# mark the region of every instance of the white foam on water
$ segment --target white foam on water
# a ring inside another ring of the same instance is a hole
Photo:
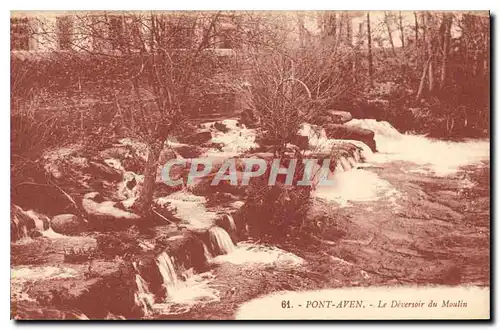
[[[120,160],[115,158],[108,158],[103,161],[108,165],[108,166],[117,170],[124,172],[125,170]]]
[[[288,265],[298,265],[304,263],[303,259],[290,252],[278,248],[273,246],[263,246],[247,242],[240,242],[234,251],[228,254],[215,257],[210,262],[214,264],[229,263],[237,265],[250,264],[263,264]]]
[[[21,209],[22,213],[23,212],[35,222],[35,228],[41,232],[42,232],[45,230],[44,219],[41,219],[42,215],[33,210],[30,210],[24,211]],[[47,216],[45,220],[48,221]]]
[[[11,269],[11,281],[19,280],[23,281],[28,280],[55,279],[53,278],[70,278],[75,276],[79,274],[79,271],[77,269],[66,267],[44,266],[32,266],[28,267],[16,267]]]
[[[201,196],[197,196],[184,190],[175,192],[165,197],[162,197],[157,200],[158,205],[163,205],[168,203],[176,208],[175,215],[188,224],[187,228],[196,229],[208,229],[213,225],[217,217],[217,213],[208,211],[205,206],[207,201],[205,197]]]
[[[153,309],[158,313],[172,315],[185,313],[189,311],[193,306],[213,302],[220,301],[220,295],[218,290],[210,286],[215,277],[211,272],[206,272],[188,277],[186,281],[178,281],[175,286],[171,286],[168,292],[168,296],[164,302],[154,304]]]
[[[193,305],[202,301],[207,302],[219,300],[219,292],[215,289],[209,286],[210,282],[215,278],[211,273],[204,273],[191,276],[185,282],[179,282],[177,286],[169,293],[168,301],[173,303]]]
[[[37,301],[30,296],[29,287],[24,284],[27,282],[51,279],[62,279],[76,277],[81,272],[78,270],[73,268],[67,267],[43,266],[24,266],[22,267],[15,267],[11,269],[11,296],[14,301]]]
[[[229,235],[223,228],[216,226],[210,228],[208,232],[209,236],[209,241],[211,246],[212,254],[217,255],[229,254],[235,250],[235,246]]]
[[[387,181],[380,178],[376,173],[359,168],[343,172],[335,172],[331,185],[318,185],[313,192],[313,196],[329,201],[333,201],[344,207],[349,206],[349,202],[362,202],[373,201],[388,197],[395,197],[400,193]]]
[[[204,155],[205,157],[225,155],[223,157],[234,157],[252,148],[259,147],[255,141],[256,133],[256,129],[249,129],[241,126],[237,126],[238,121],[235,119],[226,119],[221,122],[226,126],[228,130],[227,132],[213,131],[211,142],[222,144],[222,151],[215,149],[208,150]],[[208,128],[216,122],[203,123],[204,127]]]
[[[67,236],[56,232],[51,228],[50,228],[47,230],[42,232],[42,236],[52,239],[69,238],[72,236]]]
[[[484,160],[490,159],[490,145],[489,141],[483,140],[469,140],[461,142],[445,141],[435,139],[431,139],[421,135],[407,135],[399,133],[396,129],[386,122],[378,122],[372,119],[354,119],[345,125],[349,125],[369,129],[375,132],[375,138],[377,145],[378,152],[368,157],[368,161],[374,163],[384,163],[394,161],[405,161],[413,163],[419,167],[413,171],[425,173],[432,173],[439,176],[444,176],[456,173],[462,166],[473,164],[479,164]]]

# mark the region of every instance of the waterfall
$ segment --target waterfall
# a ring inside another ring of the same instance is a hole
[[[231,235],[236,235],[237,231],[236,225],[234,219],[231,214],[227,213],[223,213],[216,223],[216,225],[220,226],[221,227]]]
[[[347,159],[343,156],[339,159],[341,165],[344,170],[344,171],[348,171],[351,170],[351,166]]]
[[[361,161],[361,157],[360,152],[358,149],[356,149],[353,154],[354,160],[357,162],[355,163],[359,163]]]
[[[357,162],[354,157],[350,156],[349,157],[348,155],[347,160],[351,166],[352,168],[356,168],[357,164]]]
[[[338,159],[336,162],[335,172],[344,172],[344,169],[340,161]]]
[[[226,213],[225,216],[226,217],[229,224],[230,232],[235,233],[236,233],[237,230],[235,222],[233,216],[230,214]]]
[[[372,163],[386,163],[394,161],[401,161],[413,163],[420,167],[417,171],[429,172],[439,176],[443,176],[456,173],[462,166],[470,164],[481,164],[482,161],[489,159],[489,151],[490,143],[486,140],[471,139],[462,141],[447,141],[429,138],[422,135],[400,134],[390,123],[383,121],[378,121],[371,119],[354,119],[346,124],[344,124],[367,129],[372,130],[375,134],[374,138],[377,144],[378,153],[369,155],[368,161]]]
[[[203,243],[204,253],[205,259],[208,261],[212,259],[213,257],[213,256],[208,247],[205,243]]]
[[[156,263],[163,279],[163,284],[166,288],[168,294],[171,294],[172,290],[176,287],[179,281],[176,273],[175,268],[170,256],[166,252],[162,252],[156,259]]]
[[[403,135],[389,123],[385,121],[378,121],[374,119],[354,119],[344,125],[351,126],[359,127],[361,128],[370,130],[374,132],[376,136],[395,137],[399,137]]]
[[[38,213],[33,210],[29,210],[27,211],[23,211],[24,213],[34,221],[35,227],[38,231],[42,232],[49,229],[49,221],[46,216],[44,216]],[[45,217],[45,219],[42,218]]]
[[[133,262],[132,264],[136,272],[135,278],[137,289],[134,295],[134,300],[136,305],[142,309],[144,315],[149,315],[152,311],[153,306],[155,301],[154,295],[150,292],[146,281],[142,278],[138,271],[136,262]]]
[[[215,256],[219,255],[228,254],[233,251],[234,251],[235,247],[229,235],[223,228],[217,226],[213,226],[208,231],[209,238],[209,242],[213,255]]]

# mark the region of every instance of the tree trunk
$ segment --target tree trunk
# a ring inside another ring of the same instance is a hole
[[[419,28],[418,17],[417,12],[414,12],[414,16],[415,32],[415,51],[418,52],[419,46]],[[417,70],[421,67],[421,58],[417,53],[417,58],[416,62]]]
[[[402,46],[403,51],[405,47],[404,32],[403,22],[402,15],[401,11],[399,11],[399,23],[400,35]]]
[[[346,43],[348,46],[352,46],[352,21],[350,17],[348,12],[345,12],[344,15],[344,19],[346,27]]]
[[[443,40],[443,58],[441,71],[440,88],[441,90],[445,86],[446,78],[448,67],[448,59],[449,47],[451,36],[451,32],[452,18],[451,14],[447,14],[443,19],[444,20],[443,25],[444,23]]]
[[[432,57],[430,57],[429,60],[428,70],[429,80],[429,93],[431,94],[434,92],[435,88],[435,84],[434,73]]]
[[[418,45],[419,33],[419,27],[417,14],[418,13],[414,12],[415,31],[415,43],[416,47]]]
[[[429,84],[429,93],[431,94],[434,92],[435,88],[434,70],[433,59],[434,48],[433,45],[434,36],[433,25],[433,21],[430,13],[428,11],[427,14],[426,21],[426,25],[425,27],[427,31],[427,36],[428,56],[429,62],[428,66]]]
[[[154,192],[158,165],[158,161],[160,152],[159,148],[149,146],[148,156],[144,171],[144,180],[143,185],[141,189],[141,193],[137,204],[138,206],[138,213],[143,216],[147,216],[149,214],[153,200],[153,196]]]
[[[370,22],[370,15],[371,14],[367,13],[367,27],[368,47],[368,63],[369,79],[370,87],[373,87],[373,66],[372,47],[371,29]]]
[[[425,50],[427,38],[426,18],[426,17],[424,12],[422,12],[421,15],[421,23],[423,32],[422,35],[422,44],[421,42],[422,47],[422,51],[425,55],[426,50]]]
[[[430,56],[426,63],[422,72],[422,73],[417,94],[416,99],[417,101],[420,100],[423,94],[424,89],[425,85],[425,80],[431,61],[432,58],[431,58]]]
[[[388,33],[389,41],[390,42],[393,55],[396,57],[396,53],[393,39],[392,35],[392,31],[390,25],[387,12],[384,12],[385,15],[384,20],[386,27]]]

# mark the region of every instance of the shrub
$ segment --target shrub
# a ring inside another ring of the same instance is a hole
[[[264,175],[258,178],[253,178],[248,186],[246,202],[241,210],[243,221],[247,223],[251,235],[260,237],[267,236],[280,239],[289,235],[300,234],[304,226],[304,222],[311,203],[311,186],[296,186],[297,181],[301,179],[303,175],[303,166],[300,166],[301,162],[299,159],[294,179],[292,181],[292,185],[284,185],[282,181],[285,176],[278,176],[276,184],[271,186],[268,185],[269,171]]]

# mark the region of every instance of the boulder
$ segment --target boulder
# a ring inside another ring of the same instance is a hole
[[[221,122],[215,122],[214,125],[213,125],[215,129],[223,133],[225,133],[229,131],[228,127],[223,123]]]
[[[107,181],[114,182],[118,182],[122,180],[122,172],[117,169],[107,165],[108,164],[104,164],[94,161],[90,161],[89,164],[89,174],[93,175],[92,176],[92,177],[97,178],[99,177]]]
[[[75,206],[61,190],[53,185],[35,184],[27,183],[18,185],[12,188],[12,199],[16,201],[16,204],[24,209],[34,209],[49,216],[53,216],[58,214],[75,212],[76,210]],[[72,195],[72,190],[65,187],[65,191]],[[78,186],[76,182],[74,186]]]
[[[179,145],[172,148],[178,153],[178,154],[184,158],[195,158],[199,157],[202,153],[202,151],[200,147],[195,145]]]
[[[349,121],[353,118],[350,112],[334,110],[329,110],[328,109],[327,114],[331,119],[331,123],[336,124],[341,124],[345,123]]]
[[[232,185],[229,180],[221,180],[218,184],[214,185],[211,184],[215,177],[218,172],[213,172],[206,176],[196,179],[194,183],[189,185],[189,189],[196,195],[201,196],[205,196],[212,195],[219,192],[229,193],[238,196],[244,194],[246,190],[246,186],[243,186],[240,184],[243,176],[244,171],[237,171],[236,176],[238,184],[236,185]]]
[[[102,196],[96,192],[92,192],[85,195],[82,201],[83,208],[88,215],[89,221],[94,229],[117,229],[126,228],[136,224],[140,217],[139,215],[125,210],[119,207],[124,204],[111,201],[102,200]]]
[[[203,129],[188,135],[178,137],[179,142],[183,143],[190,144],[198,145],[206,143],[210,141],[212,137],[211,132],[207,129]]]
[[[374,132],[370,130],[356,127],[347,126],[336,124],[325,125],[325,131],[328,138],[339,139],[353,140],[360,141],[368,145],[373,152],[377,151],[376,150],[376,143],[374,139]]]
[[[70,235],[78,234],[82,232],[86,229],[86,223],[79,217],[73,214],[61,214],[52,218],[51,223],[51,227],[53,231],[61,234]]]

